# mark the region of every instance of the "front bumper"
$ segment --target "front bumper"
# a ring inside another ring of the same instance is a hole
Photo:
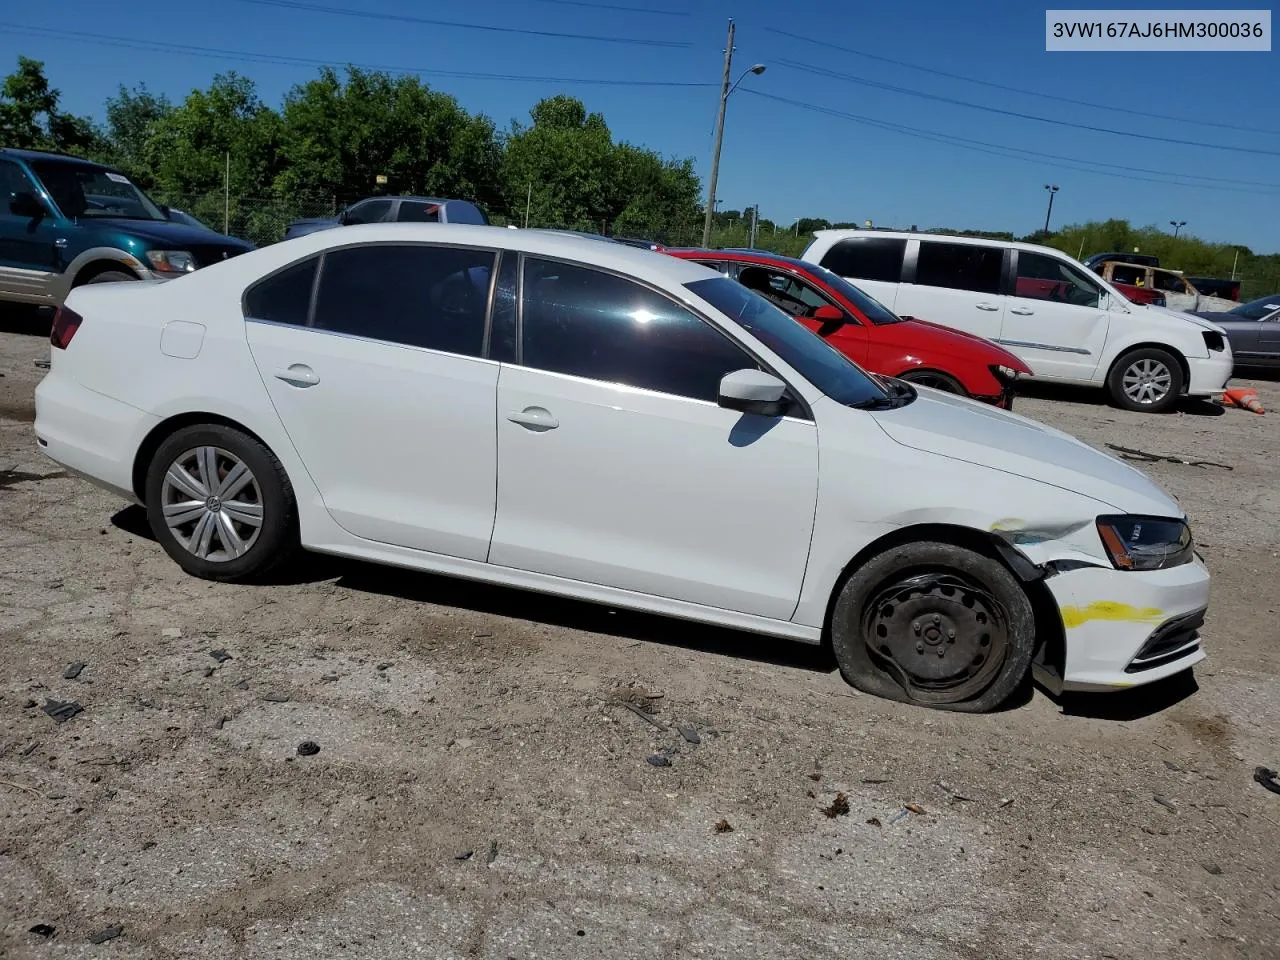
[[[1064,690],[1112,690],[1142,685],[1179,673],[1206,658],[1198,631],[1209,599],[1209,573],[1198,556],[1193,562],[1160,571],[1132,572],[1096,567],[1073,570],[1050,577],[1044,581],[1059,607],[1065,640],[1060,686]]]
[[[1230,348],[1219,351],[1211,351],[1210,356],[1206,358],[1189,358],[1187,362],[1189,374],[1187,389],[1187,395],[1193,397],[1209,396],[1222,391],[1233,372],[1234,358]]]

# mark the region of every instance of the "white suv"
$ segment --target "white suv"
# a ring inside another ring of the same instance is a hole
[[[1170,408],[1180,396],[1205,397],[1222,390],[1232,371],[1233,357],[1223,329],[1206,320],[1158,307],[1133,303],[1102,278],[1060,251],[1044,246],[967,237],[845,229],[817,231],[802,257],[850,280],[898,314],[946,325],[993,340],[1010,349],[1031,367],[1037,380],[1104,387],[1118,405],[1133,410],[1156,412]]]

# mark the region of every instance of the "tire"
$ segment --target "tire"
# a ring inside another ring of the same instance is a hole
[[[993,711],[1018,690],[1028,676],[1035,643],[1035,615],[1030,599],[1016,577],[1001,562],[964,547],[940,542],[917,542],[889,548],[856,568],[841,588],[833,609],[830,632],[834,654],[846,681],[859,690],[885,698],[942,710],[976,713]]]
[[[899,376],[898,379],[921,386],[930,387],[946,392],[966,397],[970,394],[954,377],[941,372],[928,370],[913,370]]]
[[[276,457],[260,442],[237,429],[219,423],[182,427],[160,444],[148,466],[145,489],[147,515],[153,533],[172,559],[186,572],[200,578],[223,581],[250,581],[259,579],[296,552],[299,544],[296,503],[287,475]],[[223,489],[210,491],[204,478],[212,471]],[[247,481],[243,472],[228,486],[228,476],[242,467],[247,469]],[[170,471],[179,465],[186,471],[186,477]]]
[[[130,272],[119,270],[107,270],[97,274],[85,282],[90,284],[97,283],[120,282],[131,281],[138,281],[138,277]]]
[[[1169,351],[1158,348],[1140,348],[1123,355],[1114,365],[1107,379],[1107,389],[1115,405],[1127,410],[1156,413],[1168,410],[1178,402],[1184,386],[1184,376],[1178,359]]]

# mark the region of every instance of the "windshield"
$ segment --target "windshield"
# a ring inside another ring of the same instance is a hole
[[[842,404],[856,406],[884,403],[892,399],[878,383],[841,353],[760,296],[731,279],[722,277],[691,282],[685,286],[739,324],[830,398]]]
[[[1280,294],[1262,298],[1236,307],[1227,312],[1231,315],[1251,320],[1260,320],[1280,309]]]
[[[875,325],[884,325],[902,322],[902,318],[895,314],[886,307],[842,277],[823,266],[805,263],[805,268],[814,274],[831,288],[851,302]]]
[[[62,213],[72,219],[107,217],[162,221],[168,220],[157,205],[123,175],[106,169],[54,160],[32,161],[31,166]]]

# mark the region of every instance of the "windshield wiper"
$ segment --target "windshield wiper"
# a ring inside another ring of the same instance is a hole
[[[908,405],[915,400],[918,394],[912,387],[904,382],[894,379],[880,376],[880,381],[889,395],[882,397],[873,397],[857,403],[848,404],[853,408],[871,410],[894,409]]]

